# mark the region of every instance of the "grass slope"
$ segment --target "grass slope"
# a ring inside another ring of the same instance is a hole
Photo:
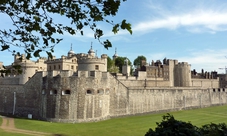
[[[117,118],[99,122],[87,123],[72,124],[62,123],[55,123],[40,121],[24,119],[15,119],[15,123],[17,128],[30,130],[46,132],[56,134],[62,134],[65,136],[88,136],[88,135],[107,136],[105,135],[112,136],[120,135],[129,136],[143,136],[147,132],[149,128],[156,128],[156,122],[161,122],[162,117],[166,113],[158,113],[160,114],[155,114],[136,116]],[[213,122],[214,123],[227,123],[227,105],[219,106],[200,109],[188,110],[184,111],[170,112],[170,114],[174,115],[175,119],[184,121],[188,122],[190,121],[193,125],[200,126]]]

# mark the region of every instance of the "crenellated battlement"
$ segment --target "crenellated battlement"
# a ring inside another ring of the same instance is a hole
[[[60,71],[54,70],[52,71],[47,71],[43,72],[43,77],[47,76],[49,78],[58,77],[56,76],[65,77],[72,77],[70,76],[79,77],[85,77],[83,78],[89,77],[104,78],[110,77],[109,76],[109,72],[93,71],[79,71],[75,72],[70,70],[66,70]]]
[[[191,67],[190,63],[189,65],[188,62],[180,62],[175,66],[180,67]]]

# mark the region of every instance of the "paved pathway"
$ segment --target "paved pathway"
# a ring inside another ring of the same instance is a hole
[[[34,136],[45,136],[49,135],[49,136],[52,134],[48,133],[40,132],[27,130],[19,129],[15,128],[14,122],[14,118],[6,117],[2,116],[2,120],[3,120],[2,122],[1,129],[5,130],[3,131],[18,133],[29,135]]]

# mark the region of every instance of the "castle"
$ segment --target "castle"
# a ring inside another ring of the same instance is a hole
[[[209,106],[227,104],[227,95],[224,83],[219,81],[220,78],[215,71],[211,73],[207,72],[197,73],[195,70],[191,71],[191,66],[186,62],[178,62],[177,60],[165,59],[161,62],[159,60],[150,64],[142,62],[140,68],[138,68],[133,76],[130,75],[130,67],[126,59],[121,73],[111,73],[107,72],[107,55],[103,54],[99,59],[95,52],[91,47],[87,54],[81,53],[76,54],[72,49],[68,52],[67,56],[61,56],[61,58],[41,58],[36,61],[27,60],[24,55],[20,60],[16,55],[13,64],[5,68],[12,68],[13,65],[21,65],[22,74],[18,74],[12,71],[10,75],[6,75],[0,78],[0,113],[6,115],[13,115],[23,117],[31,117],[35,119],[39,119],[58,122],[67,122],[71,123],[97,121],[119,116],[131,115],[154,112],[178,110],[194,108],[200,108]],[[113,59],[118,56],[115,52]],[[3,63],[0,63],[0,68],[2,68]]]

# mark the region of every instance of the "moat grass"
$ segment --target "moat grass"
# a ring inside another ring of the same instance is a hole
[[[12,133],[6,132],[0,128],[0,136],[26,136],[24,134]],[[0,115],[0,124],[2,124],[2,119]]]
[[[117,118],[112,119],[104,121],[89,123],[70,124],[64,123],[54,123],[34,120],[24,119],[15,119],[15,124],[17,128],[30,130],[46,132],[54,134],[60,134],[63,136],[87,136],[91,135],[104,136],[108,135],[109,136],[123,135],[126,136],[143,136],[147,132],[149,128],[156,128],[156,122],[161,122],[163,114],[164,116],[167,113],[157,113],[159,114],[154,114],[134,116]],[[227,123],[227,105],[219,106],[200,109],[187,110],[183,111],[169,112],[171,114],[178,120],[189,122],[199,127],[205,124],[211,123]]]

